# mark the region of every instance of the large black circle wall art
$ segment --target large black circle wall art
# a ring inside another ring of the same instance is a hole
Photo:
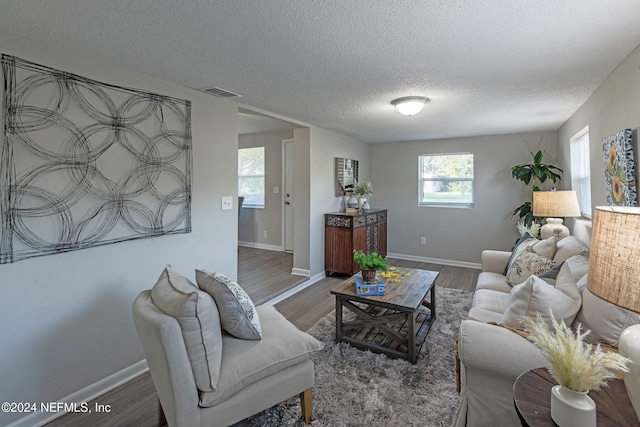
[[[136,239],[191,232],[191,176],[192,154],[190,102],[143,91],[103,83],[3,54],[1,60],[4,79],[4,95],[2,107],[4,130],[0,155],[0,212],[1,218],[0,265],[25,259]]]

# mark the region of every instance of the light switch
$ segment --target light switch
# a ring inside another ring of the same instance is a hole
[[[222,201],[221,210],[229,210],[233,209],[233,197],[231,196],[226,196],[221,198]]]
[[[279,188],[278,186],[274,186],[273,188],[273,192],[274,194],[278,194],[279,192]]]

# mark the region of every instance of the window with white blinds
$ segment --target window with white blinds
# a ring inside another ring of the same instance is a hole
[[[572,186],[573,190],[576,191],[582,215],[590,219],[592,214],[591,207],[591,192],[590,169],[589,138],[589,133],[588,126],[577,134],[571,139]]]

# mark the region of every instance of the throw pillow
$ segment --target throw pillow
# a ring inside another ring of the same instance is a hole
[[[622,332],[629,326],[639,323],[639,314],[617,306],[604,300],[593,294],[586,288],[582,293],[582,306],[575,320],[582,325],[583,332],[587,330],[592,332],[585,337],[585,341],[592,344],[603,342],[617,347],[619,338]]]
[[[519,328],[523,327],[521,320],[524,317],[530,317],[534,318],[539,314],[551,329],[552,325],[550,314],[550,310],[558,322],[563,321],[568,325],[571,325],[580,307],[580,302],[578,302],[558,289],[551,286],[541,279],[532,274],[524,283],[514,286],[510,295],[508,307],[505,311],[500,323],[508,327]]]
[[[559,272],[564,263],[560,263],[552,268],[536,275],[542,279],[551,279],[555,280],[556,279]]]
[[[508,260],[503,274],[506,275],[508,271],[509,266],[518,252],[520,246],[524,247],[523,243],[528,242],[527,246],[531,245],[538,240],[533,236],[530,233],[526,232],[517,240],[513,248],[510,256]]]
[[[535,253],[531,252],[525,250],[516,257],[509,266],[507,274],[507,283],[512,287],[526,280],[529,276],[539,274],[555,266],[556,262]]]
[[[151,298],[153,302],[161,311],[177,320],[181,329],[188,357],[193,373],[197,388],[202,391],[215,391],[219,379],[222,355],[222,332],[218,310],[211,296],[200,290],[188,279],[167,266],[161,274],[151,291]]]
[[[218,307],[219,312],[223,329],[230,334],[238,338],[256,340],[262,339],[262,333],[258,314],[254,305],[250,298],[240,285],[219,273],[202,270],[196,270],[196,281],[199,287],[213,297]]]
[[[589,249],[585,244],[574,236],[571,235],[566,237],[559,240],[557,244],[558,248],[553,258],[557,263],[562,262],[575,255],[583,255],[588,257]]]
[[[553,259],[554,256],[557,250],[557,237],[553,236],[546,239],[540,241],[531,246],[529,250],[534,252],[549,259]]]

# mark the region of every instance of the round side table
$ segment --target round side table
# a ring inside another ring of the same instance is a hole
[[[551,387],[558,384],[545,368],[538,368],[524,373],[519,376],[514,384],[513,390],[514,402],[516,410],[523,426],[528,427],[557,427],[550,415]],[[609,382],[607,387],[603,387],[596,391],[590,391],[589,396],[596,402],[597,416],[597,426],[611,426],[620,427],[629,426],[640,427],[640,423],[636,415],[628,396],[623,380],[616,379]]]

